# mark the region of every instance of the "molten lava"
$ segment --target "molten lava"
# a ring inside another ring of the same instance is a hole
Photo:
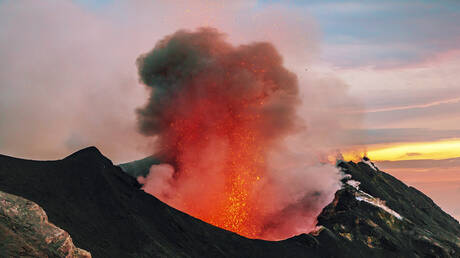
[[[219,157],[219,163],[222,171],[214,171],[223,175],[223,184],[210,194],[209,202],[198,202],[194,194],[182,196],[180,202],[171,204],[198,218],[217,226],[249,237],[256,237],[261,231],[261,222],[255,193],[258,181],[264,176],[264,160],[265,152],[262,148],[264,144],[256,129],[259,125],[260,116],[256,114],[236,113],[230,109],[221,108],[230,105],[217,97],[212,99],[203,99],[194,104],[185,117],[175,119],[170,125],[169,137],[173,138],[174,145],[177,169],[182,172],[177,174],[176,184],[182,184],[182,180],[186,181],[200,173],[197,168],[201,166],[197,162],[200,158],[189,158],[200,155],[206,155],[203,150],[209,149],[209,144],[216,142],[225,143],[224,145],[212,150],[218,152],[225,152],[223,156]],[[219,111],[219,119],[210,122],[207,113]],[[206,185],[201,186],[205,188],[210,188]]]

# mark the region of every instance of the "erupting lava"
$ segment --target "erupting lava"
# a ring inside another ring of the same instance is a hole
[[[156,167],[152,166],[149,176],[152,180],[161,180],[150,192],[165,202],[191,215],[222,228],[250,237],[262,237],[275,227],[283,228],[273,239],[299,232],[299,224],[304,225],[306,220],[285,227],[291,217],[305,219],[316,206],[305,202],[306,198],[296,193],[291,203],[281,199],[282,194],[276,191],[283,188],[275,185],[266,161],[271,151],[281,144],[284,137],[295,130],[298,119],[295,110],[299,103],[297,77],[282,66],[282,58],[270,43],[255,43],[235,47],[224,41],[224,36],[213,29],[203,28],[195,32],[179,31],[160,41],[153,50],[139,57],[138,64],[141,81],[151,89],[151,95],[146,106],[138,110],[139,126],[142,133],[158,137],[157,151],[154,156],[173,166],[174,170],[167,175],[155,176]],[[299,200],[304,202],[297,211],[292,209]],[[286,217],[280,216],[279,212],[286,212]],[[317,192],[310,198],[318,198]]]
[[[210,194],[208,201],[201,202],[194,198],[181,197],[181,203],[171,203],[175,206],[183,209],[189,214],[222,228],[250,237],[256,237],[260,232],[260,221],[255,197],[254,192],[257,183],[263,175],[264,167],[264,153],[261,140],[255,128],[259,121],[259,115],[236,114],[229,109],[219,111],[219,118],[210,125],[207,116],[207,112],[217,112],[225,100],[217,98],[200,100],[188,110],[186,118],[173,119],[170,125],[169,137],[173,138],[175,152],[178,171],[177,178],[177,185],[183,178],[192,177],[199,172],[196,168],[202,166],[197,162],[202,162],[202,158],[184,158],[197,155],[203,155],[202,150],[208,148],[209,141],[217,141],[225,144],[221,150],[212,148],[213,150],[226,152],[219,160],[221,169],[213,172],[222,174],[223,184],[216,191]],[[208,181],[203,177],[201,185],[197,185],[197,191],[212,187],[204,183],[217,184],[217,180]]]

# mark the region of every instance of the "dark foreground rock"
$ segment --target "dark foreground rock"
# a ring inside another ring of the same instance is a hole
[[[23,198],[9,194],[0,191],[0,257],[57,257],[80,258],[91,258],[91,254],[86,251],[75,247],[68,233],[49,222],[46,213],[37,204]]]
[[[349,185],[337,192],[335,200],[325,208],[319,218],[318,230],[310,234],[304,234],[282,241],[274,242],[248,239],[208,224],[172,208],[150,195],[143,192],[136,180],[115,166],[94,147],[90,147],[57,161],[30,161],[0,155],[0,191],[21,196],[37,203],[47,212],[50,221],[69,232],[77,246],[89,251],[95,257],[373,257],[428,257],[458,257],[460,252],[460,225],[423,194],[382,172],[373,170],[367,163],[341,163],[342,169],[350,175],[343,181],[355,180],[361,183],[357,188],[350,186],[358,184],[353,181],[344,184]]]

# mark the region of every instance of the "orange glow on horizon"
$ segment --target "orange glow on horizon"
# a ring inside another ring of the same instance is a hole
[[[460,157],[460,139],[449,139],[440,141],[426,142],[398,143],[383,145],[371,145],[366,147],[366,151],[358,151],[354,150],[344,151],[342,154],[344,160],[354,160],[365,155],[374,161],[390,161],[413,160],[427,160],[425,159],[439,160]]]

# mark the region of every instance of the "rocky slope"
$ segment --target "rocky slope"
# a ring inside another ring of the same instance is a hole
[[[20,197],[2,192],[0,192],[0,257],[57,257],[80,258],[89,258],[92,256],[86,251],[75,247],[68,233],[49,222],[46,213],[35,203]]]
[[[166,205],[154,197],[143,192],[136,180],[115,166],[94,147],[90,147],[57,161],[30,161],[0,155],[0,191],[22,196],[39,204],[48,214],[50,221],[70,233],[76,245],[91,252],[94,257],[370,257],[382,257],[391,255],[395,257],[460,257],[460,225],[422,193],[405,185],[386,173],[373,169],[371,162],[351,163],[342,162],[338,165],[348,174],[344,180],[344,188],[336,193],[336,199],[323,210],[318,219],[318,229],[314,232],[275,242],[248,239],[205,223]]]
[[[331,231],[334,235],[357,245],[360,249],[364,249],[364,245],[374,252],[383,254],[389,252],[401,257],[460,257],[460,224],[452,217],[443,211],[428,197],[414,188],[407,186],[400,181],[388,174],[379,170],[367,159],[357,164],[350,162],[339,162],[339,166],[346,174],[344,187],[336,193],[334,201],[324,209],[318,218],[318,224]]]

